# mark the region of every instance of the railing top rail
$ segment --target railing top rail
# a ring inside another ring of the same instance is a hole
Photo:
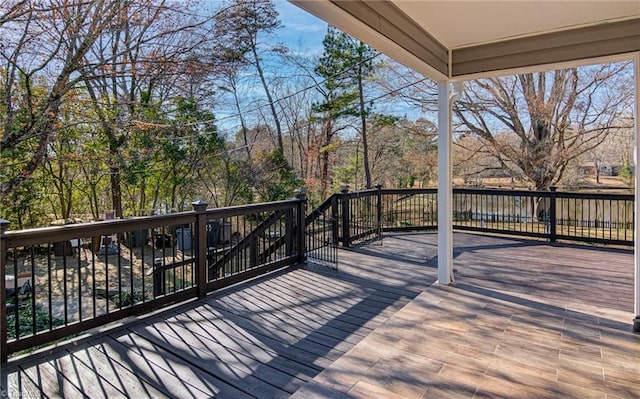
[[[80,237],[86,237],[112,234],[145,229],[173,224],[185,224],[193,221],[194,211],[188,211],[174,214],[139,217],[73,224],[12,231],[5,232],[4,236],[7,240],[8,247],[21,246],[52,242],[53,237],[57,241],[63,241]]]
[[[559,198],[599,199],[610,199],[633,200],[635,194],[613,193],[576,192],[560,191],[526,190],[522,190],[498,188],[476,188],[454,187],[452,192],[456,193],[479,194],[492,195],[517,196],[547,197],[553,195]]]
[[[634,201],[634,194],[615,193],[577,192],[559,191],[531,190],[496,188],[479,188],[453,187],[453,193],[461,194],[494,195],[512,197],[549,197],[553,195],[559,198],[591,199],[596,200],[617,200]],[[432,194],[437,193],[438,188],[383,188],[378,191],[377,189],[372,189],[350,192],[346,194],[349,199],[353,198],[375,196],[378,192],[383,195],[400,195],[423,194]]]
[[[454,187],[453,190],[454,193],[479,194],[492,195],[517,196],[532,196],[539,197],[550,196],[552,192],[551,191],[533,190],[512,189],[498,188],[474,188],[458,187]]]
[[[614,193],[597,193],[575,192],[556,192],[556,198],[565,198],[588,199],[623,200],[630,201],[634,201],[634,194]]]
[[[272,202],[267,202],[245,205],[217,208],[211,208],[206,211],[208,217],[214,216],[212,217],[221,218],[231,216],[261,212],[266,211],[276,211],[291,208],[303,200],[299,199],[289,199],[285,200]]]
[[[406,194],[433,194],[437,193],[437,188],[404,188],[384,189],[384,188],[380,190],[383,195]]]
[[[6,231],[3,235],[9,248],[21,246],[63,241],[80,237],[107,235],[171,225],[187,224],[194,221],[195,211],[190,211],[171,214],[137,217],[64,225],[10,231]],[[221,208],[214,208],[207,210],[207,217],[220,218],[234,215],[291,208],[301,200],[298,199],[287,200]]]
[[[355,191],[347,193],[347,198],[355,198],[376,195],[378,191],[377,189],[364,189],[366,190]]]

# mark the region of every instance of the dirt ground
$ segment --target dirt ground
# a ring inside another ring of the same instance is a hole
[[[118,297],[133,291],[141,298],[143,292],[146,299],[153,298],[154,280],[154,262],[164,264],[178,263],[193,256],[190,250],[182,251],[174,247],[159,250],[147,245],[143,247],[129,248],[121,244],[119,253],[104,254],[104,251],[94,251],[86,246],[74,249],[73,254],[64,256],[50,256],[35,253],[11,255],[7,263],[7,274],[14,274],[16,265],[19,273],[35,273],[33,281],[36,303],[47,309],[51,306],[52,314],[72,322],[84,318],[101,315],[115,308]],[[167,272],[165,276],[167,289],[189,286],[192,279],[192,272],[190,266],[186,265]],[[112,298],[109,302],[106,297]]]

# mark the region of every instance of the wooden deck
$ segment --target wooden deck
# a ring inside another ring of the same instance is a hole
[[[224,398],[286,398],[340,357],[434,281],[436,271],[422,262],[395,262],[391,268],[387,259],[368,259],[357,254],[345,252],[342,256],[339,273],[316,265],[274,274],[253,282],[219,292],[203,301],[196,301],[147,318],[142,322],[98,336],[77,346],[69,345],[45,356],[33,356],[12,362],[3,371],[3,380],[9,397],[17,397],[19,392],[50,397],[131,398],[154,397],[189,398],[219,397]]]
[[[436,278],[436,236],[432,234],[401,234],[349,251],[340,251],[339,272],[313,265],[275,274],[216,293],[205,300],[191,302],[83,341],[13,360],[2,371],[3,392],[8,398],[27,397],[125,397],[218,398],[341,397],[434,397],[640,397],[640,335],[630,333],[633,293],[632,252],[546,245],[542,243],[456,233],[455,287],[431,286]]]
[[[459,234],[455,236],[457,250],[455,256],[456,284],[452,286],[432,286],[407,305],[291,397],[296,398],[404,398],[640,398],[640,334],[630,332],[633,316],[633,256],[631,252],[538,244],[531,242]],[[389,246],[402,247],[402,238],[390,240]]]

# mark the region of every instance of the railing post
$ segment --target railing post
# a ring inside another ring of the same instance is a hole
[[[163,264],[163,258],[155,258],[154,261],[153,286],[154,287],[153,292],[154,298],[166,294],[166,271]]]
[[[339,237],[339,225],[338,220],[339,210],[338,206],[339,202],[338,200],[339,196],[335,194],[331,196],[331,215],[332,237],[332,243],[337,246],[340,240]]]
[[[296,214],[293,209],[286,209],[285,212],[285,253],[287,257],[291,256],[294,252],[294,248],[296,248],[298,244],[296,240],[298,237],[297,231],[296,229],[297,227],[294,219]],[[293,190],[296,192],[295,198],[299,199],[298,195],[297,190]],[[300,210],[298,204],[298,215]],[[302,233],[304,234],[304,230]]]
[[[348,185],[344,185],[340,187],[342,203],[341,202],[342,210],[342,235],[343,247],[350,247],[350,206],[348,197],[349,187]]]
[[[299,200],[297,214],[298,212],[298,228],[296,229],[297,233],[297,245],[298,249],[297,253],[298,259],[298,263],[302,263],[306,262],[306,250],[305,246],[306,230],[305,219],[306,221],[306,208],[307,202],[306,191],[302,188],[295,190],[295,198]]]
[[[556,197],[557,199],[556,193],[557,187],[551,185],[550,190],[550,207],[549,212],[550,234],[550,242],[556,242],[556,238],[557,230],[556,231],[557,224],[557,220],[556,209],[557,211],[556,202]]]
[[[378,234],[382,235],[382,192],[381,194],[382,185],[381,183],[377,183],[376,182],[375,187],[377,191],[377,197],[376,218],[376,227],[378,230]]]
[[[195,212],[195,229],[196,237],[195,241],[196,245],[195,258],[197,290],[198,298],[204,298],[207,294],[207,253],[208,249],[207,238],[207,222],[206,211],[208,204],[208,202],[201,200],[192,202],[193,209]]]
[[[0,218],[0,299],[0,364],[3,364],[7,363],[8,357],[8,348],[6,320],[7,316],[6,295],[5,278],[6,271],[5,264],[7,252],[7,245],[4,232],[5,233],[6,229],[10,222]]]

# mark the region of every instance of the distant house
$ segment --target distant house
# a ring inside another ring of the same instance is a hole
[[[620,163],[602,163],[597,168],[595,162],[587,162],[582,164],[578,168],[579,173],[584,176],[596,176],[599,171],[599,176],[617,176],[624,165]]]

